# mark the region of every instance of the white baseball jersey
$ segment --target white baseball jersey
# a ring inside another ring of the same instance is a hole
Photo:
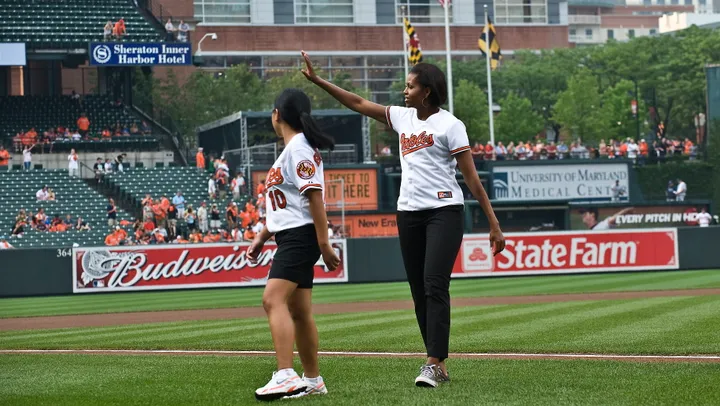
[[[596,224],[596,225],[591,228],[591,229],[595,231],[606,230],[613,228],[613,225],[610,223],[609,218],[597,223]]]
[[[324,177],[322,160],[320,153],[311,146],[302,132],[292,138],[275,162],[266,177],[266,192],[265,203],[267,215],[266,220],[266,225],[269,231],[273,233],[313,223],[313,219],[309,210],[309,200],[304,196],[304,192],[311,189],[318,189],[324,192]]]
[[[697,219],[698,222],[700,227],[709,227],[709,226],[712,221],[712,217],[713,216],[706,212],[704,213],[699,213]]]
[[[456,161],[454,155],[471,149],[464,124],[449,112],[441,109],[424,121],[418,119],[416,109],[390,106],[386,110],[386,116],[389,126],[399,134],[400,156],[402,173],[400,193],[397,205],[397,211],[416,211],[437,208],[452,205],[464,205],[463,192],[456,179]]]

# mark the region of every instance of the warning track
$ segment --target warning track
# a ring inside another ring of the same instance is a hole
[[[40,317],[29,317],[0,319],[0,331],[13,330],[48,329],[113,326],[139,324],[167,322],[207,320],[237,319],[266,317],[262,307],[234,308],[143,312],[133,312]],[[619,300],[660,297],[720,295],[720,288],[711,289],[695,289],[673,290],[616,292],[520,296],[465,298],[452,299],[453,307],[546,303],[574,301]],[[317,304],[313,306],[313,313],[320,314],[387,311],[392,310],[410,310],[414,308],[411,301],[386,301],[380,302]]]

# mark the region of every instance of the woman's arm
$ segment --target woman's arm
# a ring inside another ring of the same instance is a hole
[[[301,52],[306,64],[306,69],[301,70],[308,80],[309,80],[324,90],[345,106],[352,110],[381,122],[381,123],[388,124],[386,116],[386,107],[376,103],[367,100],[351,92],[345,90],[317,76],[314,72],[310,58],[304,51]]]
[[[457,161],[464,178],[466,184],[473,195],[479,203],[489,222],[490,228],[490,241],[493,246],[493,254],[496,255],[505,249],[505,240],[500,228],[499,222],[496,217],[488,196],[482,185],[473,161],[471,152],[467,150],[455,155]]]
[[[340,263],[340,259],[336,254],[329,241],[327,221],[327,217],[323,200],[323,195],[322,190],[316,189],[308,189],[305,194],[309,201],[309,208],[313,220],[318,242],[325,265],[331,270],[335,270]]]

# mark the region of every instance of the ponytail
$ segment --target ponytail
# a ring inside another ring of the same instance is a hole
[[[302,112],[300,116],[300,120],[303,132],[311,146],[317,149],[326,149],[333,150],[335,145],[334,139],[330,136],[321,131],[318,124],[310,114],[306,112]]]

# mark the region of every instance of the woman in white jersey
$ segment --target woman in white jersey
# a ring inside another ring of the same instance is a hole
[[[460,167],[466,184],[481,206],[490,223],[490,237],[494,255],[504,250],[505,242],[500,227],[474,165],[464,124],[450,113],[440,108],[447,100],[447,86],[444,73],[434,65],[422,63],[415,65],[409,73],[404,93],[407,108],[392,106],[384,107],[344,90],[317,76],[314,72],[308,55],[302,52],[307,67],[303,72],[308,79],[326,91],[348,108],[388,125],[399,134],[400,154],[402,173],[397,219],[402,256],[415,307],[416,317],[427,352],[427,359],[414,383],[418,386],[436,387],[438,382],[449,381],[445,360],[448,356],[450,325],[450,302],[449,289],[451,274],[463,237],[464,216],[463,212],[464,202],[463,193],[456,179],[456,166]]]
[[[302,90],[287,89],[276,99],[271,121],[276,134],[284,140],[285,147],[268,173],[266,180],[266,226],[256,237],[246,253],[251,260],[256,260],[265,242],[274,235],[278,247],[273,259],[263,297],[263,306],[268,317],[277,360],[277,370],[265,386],[256,390],[256,399],[267,400],[328,393],[319,371],[317,355],[318,335],[311,309],[311,299],[315,264],[321,255],[329,270],[335,270],[341,261],[329,243],[324,197],[324,183],[322,159],[318,149],[334,149],[334,140],[321,132],[311,113],[310,99]],[[296,341],[304,373],[301,379],[293,368],[293,346]]]

